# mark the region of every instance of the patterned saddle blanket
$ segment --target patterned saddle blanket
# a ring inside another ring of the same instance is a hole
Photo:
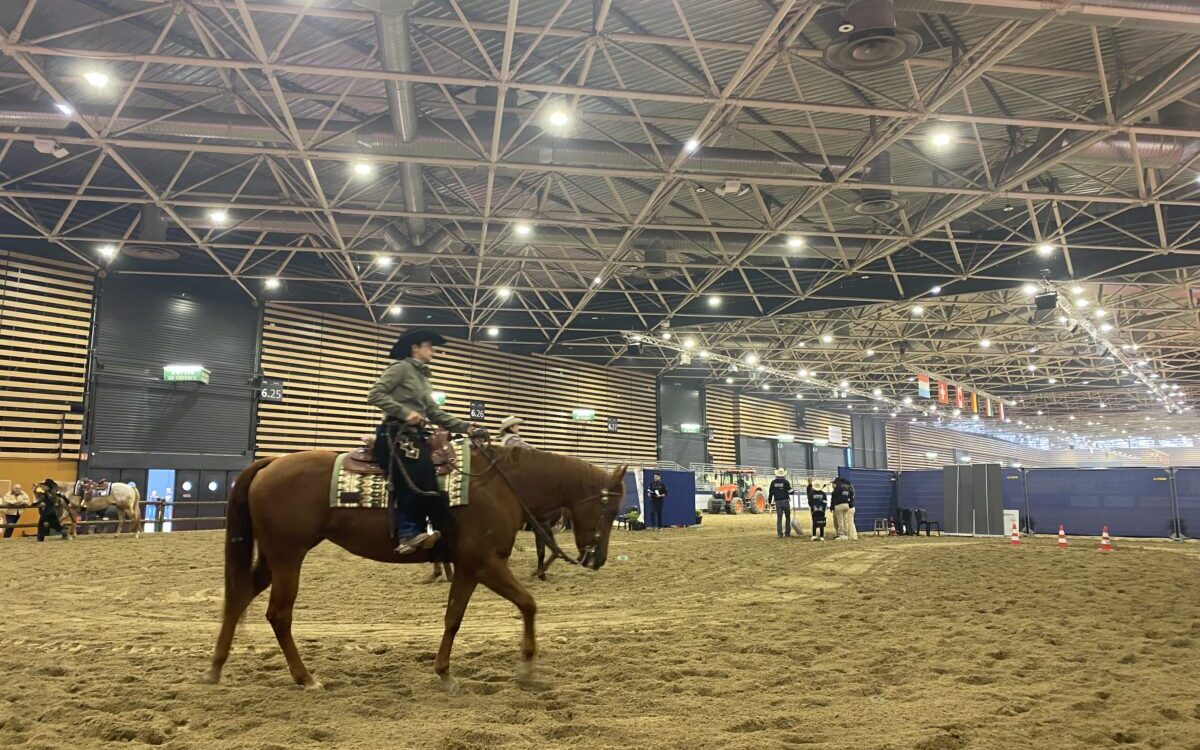
[[[362,473],[351,468],[355,462],[352,453],[340,453],[336,459],[331,479],[330,496],[330,506],[336,508],[386,508],[388,504],[388,494],[387,477],[381,473]],[[450,463],[454,468],[451,472],[438,475],[439,488],[449,496],[449,506],[454,507],[468,504],[471,453],[469,441],[463,440],[449,444],[448,449],[454,452],[455,460]]]

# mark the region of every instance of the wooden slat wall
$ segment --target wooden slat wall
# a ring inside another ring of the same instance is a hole
[[[599,462],[654,463],[657,459],[655,388],[654,377],[552,357],[508,355],[483,345],[452,341],[441,352],[433,367],[434,388],[447,393],[446,411],[466,419],[472,399],[486,403],[486,424],[494,430],[501,419],[511,414],[527,419],[523,434],[532,446]],[[285,380],[285,402],[260,404],[257,451],[260,456],[313,448],[342,450],[353,446],[360,435],[372,434],[380,413],[365,402],[367,391],[390,361],[387,354],[397,330],[352,319],[272,305],[266,310],[263,340],[263,374]],[[575,408],[591,408],[598,413],[594,422],[575,422],[570,416]],[[607,431],[607,417],[619,418],[618,433]]]
[[[83,402],[93,300],[93,278],[85,267],[0,250],[0,454],[11,459],[77,458],[80,448],[83,415],[70,413],[70,404]]]
[[[796,436],[798,440],[810,441],[814,439],[828,439],[828,427],[833,426],[841,428],[842,438],[841,443],[831,443],[831,445],[849,445],[851,440],[851,420],[849,414],[811,409],[805,409],[805,424],[796,430]]]
[[[737,434],[746,436],[772,438],[781,434],[793,434],[795,430],[795,410],[792,404],[740,394],[736,399],[735,407]]]
[[[705,423],[714,431],[708,447],[714,463],[730,465],[736,462],[736,438],[735,397],[731,391],[706,385],[705,392]]]
[[[972,463],[1020,463],[1026,467],[1079,466],[1078,458],[1065,451],[1046,451],[973,434],[906,423],[889,422],[886,426],[889,468],[893,470],[933,469],[954,463],[954,448],[966,451],[972,457]],[[936,459],[926,459],[926,452],[934,452],[938,454]]]

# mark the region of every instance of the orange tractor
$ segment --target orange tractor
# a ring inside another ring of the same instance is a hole
[[[767,508],[767,494],[756,482],[755,473],[752,469],[727,469],[718,471],[718,479],[708,509],[709,513],[720,513],[739,514],[743,512],[754,513],[763,513]]]

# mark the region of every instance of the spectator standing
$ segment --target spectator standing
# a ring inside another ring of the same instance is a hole
[[[769,487],[769,499],[774,503],[777,516],[777,537],[782,538],[791,537],[791,524],[790,501],[792,493],[792,488],[786,476],[788,471],[784,468],[777,468],[774,473],[776,478],[772,481]]]
[[[814,486],[811,477],[806,489],[812,524],[812,541],[825,541],[826,513],[828,505],[828,498],[826,492],[819,486]]]
[[[837,540],[857,541],[857,533],[853,523],[853,488],[848,481],[841,477],[834,479],[831,501],[838,533]]]
[[[649,514],[650,522],[649,526],[658,529],[663,528],[663,512],[665,500],[667,496],[667,489],[662,480],[661,475],[656,473],[653,477],[653,480],[647,489],[647,494],[650,505]]]
[[[0,499],[0,504],[7,506],[4,510],[5,523],[10,526],[4,529],[3,538],[11,538],[15,530],[12,526],[18,523],[22,510],[32,504],[32,498],[25,492],[20,484],[13,484],[9,492]]]

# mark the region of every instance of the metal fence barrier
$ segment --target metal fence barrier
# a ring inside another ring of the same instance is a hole
[[[153,532],[165,532],[164,524],[171,523],[170,532],[181,531],[224,529],[226,517],[224,510],[228,500],[212,500],[210,501],[178,501],[169,503],[164,501],[144,501],[140,503],[140,516],[136,521],[141,531],[147,531],[145,524],[154,523]],[[92,520],[78,520],[80,514],[76,514],[76,524],[77,528],[116,525],[119,520],[111,518],[103,518]],[[9,529],[37,529],[38,523],[0,523],[0,530]],[[17,506],[0,504],[0,518],[4,517],[10,510],[24,511],[37,506]],[[219,505],[221,509],[220,515],[200,515],[200,508]],[[162,510],[169,507],[173,511],[171,517],[164,519]],[[191,509],[193,514],[177,512],[183,508]],[[155,509],[156,513],[150,514],[146,511],[151,508]],[[201,523],[208,524],[203,528],[198,528]]]

